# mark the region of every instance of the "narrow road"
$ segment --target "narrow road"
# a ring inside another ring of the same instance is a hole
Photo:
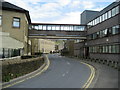
[[[23,82],[15,85],[11,87],[8,88],[82,88],[83,86],[87,81],[90,76],[91,72],[90,68],[87,66],[81,63],[79,62],[81,61],[76,61],[69,58],[64,57],[57,55],[59,54],[55,54],[53,55],[48,55],[48,57],[50,61],[50,65],[48,69],[49,70],[47,70],[43,73],[42,74],[30,79]]]

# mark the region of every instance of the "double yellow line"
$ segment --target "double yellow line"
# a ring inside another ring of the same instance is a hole
[[[87,87],[88,89],[93,80],[95,76],[95,71],[94,67],[86,63],[82,62],[81,63],[86,65],[91,69],[91,73],[90,76],[87,81],[83,86],[82,88],[84,88],[86,90]]]
[[[43,72],[47,70],[50,64],[50,63],[49,59],[48,62],[46,66],[39,72],[35,74],[34,75],[24,79],[18,81],[11,84],[7,85],[1,88],[6,88],[10,87],[19,83],[21,83],[36,76],[41,74]]]

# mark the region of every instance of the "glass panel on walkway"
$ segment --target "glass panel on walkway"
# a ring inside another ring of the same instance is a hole
[[[61,30],[66,31],[84,31],[85,30],[85,26],[83,25],[79,25],[69,24],[71,25],[67,24],[34,24],[36,25],[32,24],[30,28],[32,30],[59,30],[63,31]]]

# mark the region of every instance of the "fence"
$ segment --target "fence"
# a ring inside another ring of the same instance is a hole
[[[11,49],[5,48],[1,48],[0,51],[0,58],[7,58],[11,57],[20,56],[22,52],[22,49]]]

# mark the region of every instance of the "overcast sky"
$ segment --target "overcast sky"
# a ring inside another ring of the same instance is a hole
[[[80,24],[80,16],[81,12],[83,12],[85,10],[92,10],[99,11],[101,10],[110,4],[114,1],[116,0],[5,0],[7,1],[23,8],[29,11],[30,13],[31,18],[32,22],[45,23],[52,23],[69,24]]]

